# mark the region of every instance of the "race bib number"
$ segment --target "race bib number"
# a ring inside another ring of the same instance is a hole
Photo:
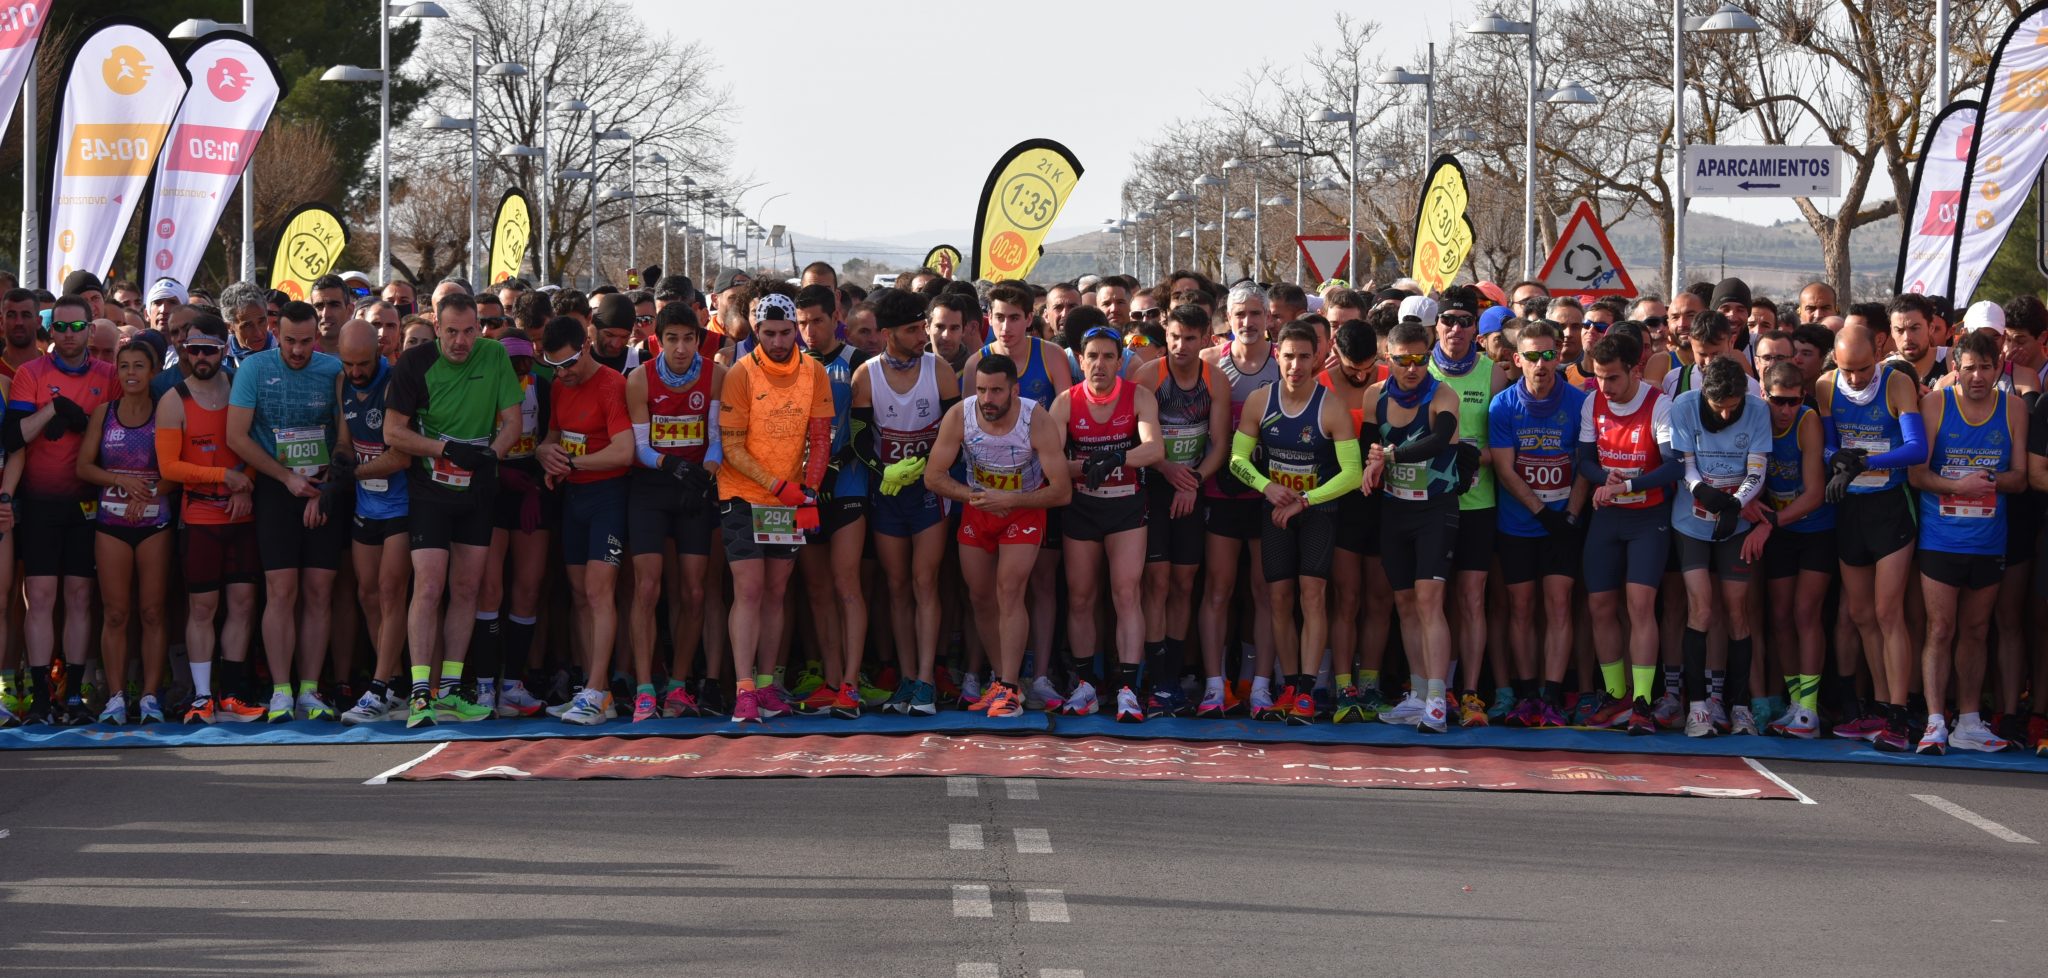
[[[1430,475],[1427,463],[1404,463],[1391,461],[1386,464],[1385,492],[1393,498],[1411,501],[1423,501],[1429,499],[1428,486]]]
[[[85,519],[90,520],[96,519],[98,508],[98,499],[80,501],[78,504]]]
[[[1514,459],[1516,473],[1529,487],[1538,500],[1546,504],[1568,500],[1571,492],[1572,469],[1569,457],[1561,454],[1534,454],[1518,452]]]
[[[373,445],[357,442],[355,446],[355,453],[358,465],[370,464],[385,453],[385,445]],[[371,493],[383,493],[389,491],[389,480],[384,478],[358,479],[357,484],[359,490]]]
[[[581,457],[587,454],[587,436],[581,433],[569,432],[565,431],[561,433],[560,446],[565,455],[572,457]]]
[[[1851,481],[1851,486],[1869,489],[1884,489],[1890,481],[1890,469],[1868,469]],[[1841,447],[1863,449],[1867,456],[1875,456],[1890,450],[1892,446],[1888,439],[1862,439],[1844,438]]]
[[[889,432],[883,432],[878,444],[881,452],[881,460],[885,465],[909,458],[929,455],[932,442],[929,436],[909,438],[892,436]]]
[[[796,507],[755,505],[751,507],[753,538],[756,543],[767,545],[803,545],[805,536],[796,529]]]
[[[1938,500],[1940,515],[1946,518],[1969,519],[1990,519],[1997,515],[1997,496],[1995,491],[1980,495],[1967,495],[1952,493],[1939,494]],[[1943,466],[1939,474],[1946,479],[1961,479],[1980,469],[1958,466]]]
[[[1617,493],[1612,497],[1611,503],[1615,505],[1630,505],[1646,503],[1648,499],[1648,494],[1647,490],[1633,492]],[[1639,467],[1627,467],[1623,468],[1610,468],[1609,471],[1625,479],[1632,479],[1642,475],[1643,469]]]
[[[274,436],[276,460],[296,473],[309,478],[317,477],[330,461],[325,428],[320,426],[275,429]]]
[[[1268,478],[1273,482],[1280,484],[1295,492],[1306,493],[1318,487],[1320,481],[1318,472],[1313,464],[1292,465],[1269,460]]]
[[[650,446],[656,448],[688,448],[706,444],[706,423],[703,416],[694,417],[653,415],[650,422]]]
[[[1785,491],[1773,490],[1769,491],[1767,496],[1769,503],[1774,511],[1782,511],[1787,508],[1801,496],[1801,490],[1796,489]]]
[[[433,456],[426,458],[429,468],[430,479],[434,483],[457,489],[466,489],[472,484],[474,476],[473,472],[454,463],[443,457]],[[449,439],[467,444],[488,445],[488,439],[465,440]]]
[[[507,457],[513,459],[532,458],[537,446],[537,439],[531,432],[523,433],[512,445]]]
[[[1206,450],[1207,425],[1162,425],[1161,433],[1167,461],[1190,466],[1199,463]]]
[[[98,500],[98,509],[117,519],[131,521],[155,521],[161,513],[161,500],[155,493],[158,482],[146,473],[124,472],[116,470],[116,474],[141,477],[152,490],[151,498],[145,503],[136,503],[126,490],[118,486],[103,487]]]
[[[977,485],[988,491],[1017,492],[1022,491],[1022,472],[991,469],[973,465],[971,474]]]
[[[1719,516],[1703,508],[1695,495],[1692,501],[1692,515],[1697,519],[1704,522],[1715,522]],[[1732,490],[1741,483],[1739,478],[1710,478],[1705,480],[1715,487],[1725,491]]]

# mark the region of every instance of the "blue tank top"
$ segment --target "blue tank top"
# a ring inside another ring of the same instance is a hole
[[[832,456],[837,459],[845,449],[851,436],[851,399],[855,349],[850,344],[842,344],[830,358],[821,358],[813,351],[807,351],[824,369],[830,381],[834,406],[834,421],[831,449]],[[867,495],[868,468],[863,464],[840,465],[830,493],[836,498],[850,498]]]
[[[1392,450],[1427,437],[1430,429],[1430,403],[1439,381],[1433,376],[1426,378],[1416,415],[1403,425],[1393,425],[1387,420],[1391,401],[1389,393],[1395,383],[1390,380],[1384,385],[1376,406],[1381,442],[1388,447],[1390,457],[1385,467],[1381,492],[1391,498],[1412,501],[1423,501],[1454,493],[1456,489],[1456,442],[1427,462],[1397,463],[1390,460]]]
[[[1774,510],[1783,510],[1798,498],[1804,490],[1802,466],[1804,460],[1798,444],[1798,432],[1807,417],[1815,412],[1811,406],[1802,406],[1792,425],[1783,431],[1774,431],[1772,445],[1766,471],[1765,497]],[[1781,525],[1778,530],[1804,533],[1830,531],[1835,527],[1834,506],[1825,502],[1815,510],[1794,523]]]
[[[1904,440],[1899,421],[1890,411],[1885,391],[1893,368],[1887,364],[1881,366],[1873,383],[1877,385],[1876,394],[1867,405],[1856,404],[1837,390],[1831,390],[1830,416],[1826,419],[1836,430],[1839,448],[1864,448],[1870,457],[1899,446]],[[1906,469],[1900,468],[1866,472],[1851,482],[1847,491],[1852,494],[1867,494],[1895,489],[1906,481]]]
[[[1018,371],[1017,389],[1019,395],[1037,402],[1041,408],[1049,408],[1059,392],[1055,390],[1044,362],[1040,341],[1035,338],[1027,337],[1029,353],[1022,361],[1017,363]],[[992,354],[992,344],[983,346],[981,352],[984,357]]]
[[[1296,414],[1288,415],[1283,405],[1280,384],[1267,384],[1268,402],[1259,424],[1259,445],[1263,450],[1266,473],[1269,479],[1305,494],[1337,476],[1340,469],[1335,452],[1335,444],[1321,427],[1321,413],[1327,389],[1316,383],[1307,404]],[[1324,507],[1335,507],[1336,500],[1320,504]]]
[[[386,449],[383,432],[385,399],[390,373],[390,365],[380,359],[377,371],[368,387],[359,388],[343,379],[342,411],[359,465],[382,456]],[[389,519],[408,515],[406,471],[402,468],[382,478],[357,480],[355,488],[356,514],[366,519]]]
[[[1979,496],[1967,496],[1919,491],[1921,521],[1920,548],[1951,553],[1982,555],[2004,555],[2007,541],[2007,501],[1995,491]],[[1948,478],[1958,478],[1972,470],[2002,471],[2017,460],[2006,415],[2006,397],[1996,394],[1996,406],[1989,419],[1973,424],[1963,416],[1953,387],[1944,393],[1944,410],[1938,431],[1931,433],[1930,472]]]
[[[1562,511],[1568,507],[1576,475],[1577,442],[1586,392],[1558,379],[1549,398],[1535,401],[1525,383],[1514,383],[1492,398],[1488,409],[1489,445],[1494,448],[1514,448],[1514,470],[1545,508]],[[1502,493],[1496,517],[1499,532],[1522,538],[1546,537],[1547,532],[1523,503]]]

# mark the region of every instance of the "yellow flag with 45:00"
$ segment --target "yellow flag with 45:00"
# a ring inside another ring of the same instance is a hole
[[[1474,234],[1467,212],[1468,192],[1462,169],[1455,157],[1447,154],[1437,158],[1432,167],[1421,198],[1414,240],[1415,246],[1411,276],[1428,290],[1434,292],[1450,285],[1472,251]]]
[[[995,165],[985,185],[977,216],[972,270],[976,279],[1026,279],[1041,254],[1040,246],[1084,171],[1081,165],[1068,148],[1053,140],[1031,139],[1013,146]]]

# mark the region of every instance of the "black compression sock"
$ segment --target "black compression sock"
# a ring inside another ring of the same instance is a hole
[[[32,703],[47,705],[51,703],[52,690],[51,685],[51,665],[30,667],[32,698]]]
[[[1155,688],[1162,688],[1172,683],[1170,671],[1165,662],[1165,642],[1145,642],[1143,659],[1145,681]]]
[[[490,618],[479,617],[475,620],[465,664],[466,684],[473,688],[482,680],[497,680],[500,666],[502,644],[500,626],[501,619],[494,612]]]
[[[1539,694],[1542,701],[1554,708],[1561,708],[1563,696],[1562,684],[1547,682],[1542,683],[1539,689]]]
[[[535,633],[536,622],[531,620],[522,622],[515,616],[509,616],[503,627],[503,644],[500,657],[505,665],[504,671],[507,676],[525,676],[528,671],[529,658]]]
[[[1728,665],[1723,691],[1724,701],[1730,704],[1746,704],[1750,698],[1750,674],[1753,656],[1753,639],[1748,637],[1737,639],[1730,637],[1728,644]]]
[[[1706,678],[1707,632],[1686,628],[1682,642],[1685,697],[1689,703],[1707,700]]]
[[[245,695],[247,684],[247,663],[229,660],[224,658],[217,659],[215,691],[217,696],[233,696],[239,699]]]
[[[1138,687],[1140,666],[1134,663],[1119,663],[1117,669],[1117,683],[1119,688],[1129,688],[1136,692]]]

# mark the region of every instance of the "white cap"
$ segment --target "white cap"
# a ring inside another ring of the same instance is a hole
[[[170,299],[182,304],[189,300],[184,286],[176,280],[168,277],[160,277],[151,286],[146,297],[146,304],[153,304],[161,300]]]
[[[1424,323],[1434,324],[1438,318],[1440,307],[1437,301],[1427,296],[1416,295],[1405,298],[1401,301],[1398,312],[1400,319],[1406,320],[1412,317]]]
[[[366,273],[361,271],[342,271],[337,276],[346,281],[353,279],[358,279],[367,285],[373,282]]]
[[[1965,332],[1976,329],[1990,329],[2001,334],[2005,333],[2005,316],[2001,306],[1989,301],[1978,301],[1969,306],[1962,321],[1962,328]]]

